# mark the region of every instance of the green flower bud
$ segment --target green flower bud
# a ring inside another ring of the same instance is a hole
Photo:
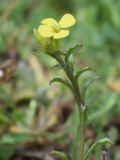
[[[59,40],[54,40],[51,36],[51,38],[45,38],[40,35],[37,29],[34,29],[34,33],[35,37],[38,42],[40,46],[41,51],[43,51],[47,53],[48,54],[53,54],[57,51],[59,50],[59,46],[58,43],[59,45]],[[57,43],[55,42],[57,41]]]

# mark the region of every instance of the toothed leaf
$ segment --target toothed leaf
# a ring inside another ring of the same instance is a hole
[[[69,88],[73,93],[74,91],[74,90],[71,84],[66,80],[64,80],[60,78],[53,78],[50,83],[51,84],[55,82],[58,82],[63,84]]]

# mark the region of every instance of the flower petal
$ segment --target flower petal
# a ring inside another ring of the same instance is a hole
[[[57,25],[57,21],[52,18],[46,18],[48,19],[44,19],[41,23],[45,25],[47,25],[53,27]]]
[[[42,37],[39,33],[37,29],[34,29],[34,34],[39,44],[40,44],[43,48],[46,42],[46,38]]]
[[[75,24],[76,21],[74,17],[70,14],[65,14],[61,19],[59,22],[59,24],[61,27],[62,28],[66,28],[71,26]]]
[[[57,33],[54,33],[53,38],[56,39],[64,38],[68,36],[69,34],[69,30],[61,30]]]
[[[52,27],[45,25],[40,25],[38,29],[39,34],[43,37],[46,38],[52,37],[54,33]]]

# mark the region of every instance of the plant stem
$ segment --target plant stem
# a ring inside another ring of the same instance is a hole
[[[86,114],[85,116],[86,110],[82,110],[84,111],[81,111],[80,116],[80,138],[79,142],[80,142],[78,145],[78,154],[79,152],[78,158],[81,160],[83,160],[84,156],[84,151],[85,137],[85,118]]]
[[[84,156],[84,150],[85,136],[85,118],[86,108],[82,105],[84,105],[82,102],[80,95],[80,92],[78,84],[74,79],[74,78],[73,74],[68,74],[68,78],[69,78],[75,90],[75,98],[78,106],[78,110],[80,115],[80,124],[79,128],[80,132],[80,137],[78,147],[78,158],[79,160],[83,160]]]
[[[82,102],[80,94],[80,90],[79,89],[78,82],[77,84],[73,75],[73,69],[72,71],[69,67],[63,60],[60,56],[55,56],[55,59],[60,63],[64,70],[68,78],[73,86],[75,92],[74,93],[75,99],[79,108],[79,110],[79,112],[82,108],[79,107],[82,107],[82,104],[81,106]]]
[[[73,69],[72,71],[69,67],[63,60],[60,56],[57,56],[55,57],[57,61],[61,64],[68,78],[73,86],[74,90],[74,94],[73,92],[76,101],[77,103],[78,109],[80,116],[80,124],[79,128],[80,132],[80,138],[78,146],[78,158],[79,160],[83,160],[84,156],[84,151],[85,135],[85,120],[86,108],[84,107],[84,103],[83,103],[80,95],[80,91],[79,86],[77,81],[76,83],[76,81],[73,74]]]
[[[79,126],[80,132],[80,137],[78,147],[78,158],[79,160],[83,160],[84,156],[84,151],[85,135],[85,115],[86,109],[84,108],[83,107],[84,104],[83,104],[81,99],[79,87],[78,82],[77,84],[74,78],[73,74],[70,73],[69,75],[69,68],[67,74],[68,76],[68,77],[70,80],[75,90],[75,98],[78,106],[78,110],[80,115],[80,128]]]

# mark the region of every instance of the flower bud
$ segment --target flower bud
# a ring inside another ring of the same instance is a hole
[[[41,36],[37,29],[34,29],[34,34],[40,46],[41,51],[43,51],[48,54],[53,54],[57,51],[59,50],[59,44],[58,46],[59,41],[58,43],[59,40],[54,40],[51,36],[51,38],[45,38]],[[55,42],[57,41],[57,43]]]

